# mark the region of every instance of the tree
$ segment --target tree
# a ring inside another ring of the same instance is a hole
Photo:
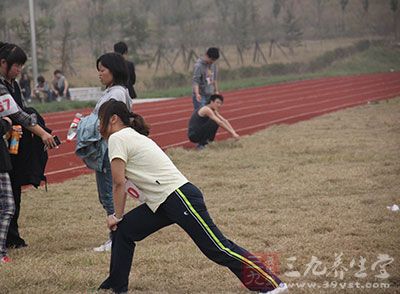
[[[12,32],[16,34],[17,37],[20,41],[20,46],[25,50],[30,57],[31,53],[31,38],[29,18],[25,20],[22,16],[18,18],[14,18],[10,20],[10,27]],[[46,67],[49,62],[48,56],[46,54],[46,49],[48,46],[46,35],[46,29],[40,21],[36,25],[36,44],[37,50],[38,68],[39,72],[46,71]]]
[[[43,38],[45,41],[46,45],[45,49],[45,53],[48,59],[51,60],[53,55],[52,48],[54,48],[53,37],[53,32],[56,26],[56,23],[54,13],[55,8],[58,0],[38,0],[37,4],[40,10],[40,15],[37,19],[36,24],[44,28],[43,34]]]
[[[180,56],[187,72],[190,68],[193,63],[194,64],[198,56],[194,49],[196,45],[200,44],[204,36],[202,30],[202,14],[204,9],[197,4],[192,0],[174,0],[172,3],[173,10],[175,11],[171,20],[171,24],[178,27],[179,32],[177,35],[177,40],[178,50],[173,60],[173,66]]]
[[[323,26],[324,22],[322,22],[323,13],[327,3],[330,1],[328,0],[314,0],[314,2],[316,6],[317,17],[316,20],[316,25],[319,39],[322,40],[323,36]]]
[[[88,20],[88,34],[90,45],[91,50],[94,57],[98,57],[100,54],[104,53],[106,49],[105,38],[113,33],[113,27],[114,21],[113,14],[112,14],[104,8],[108,0],[89,0],[87,4],[88,6],[87,8],[88,12],[87,16]]]
[[[60,49],[60,58],[61,70],[63,73],[70,74],[76,74],[76,73],[72,65],[73,54],[74,42],[72,42],[76,39],[76,35],[72,30],[72,26],[70,21],[68,17],[64,17],[63,24],[60,43],[61,44]]]
[[[251,47],[251,41],[253,37],[253,33],[251,30],[251,11],[249,8],[249,1],[231,0],[216,0],[218,11],[221,17],[220,25],[225,28],[224,32],[229,36],[229,42],[231,42],[235,45],[238,56],[238,63],[242,66],[244,63],[244,58],[243,53]]]
[[[398,18],[397,14],[398,10],[398,0],[390,0],[390,9],[392,10],[393,14],[393,31],[395,40],[398,40]]]
[[[339,26],[339,30],[342,34],[345,33],[346,29],[345,21],[346,9],[349,2],[349,0],[339,0],[339,2],[341,10],[341,18]]]
[[[284,19],[284,24],[283,24],[285,35],[284,39],[285,41],[283,45],[288,48],[291,55],[294,55],[294,49],[302,45],[302,40],[303,32],[299,24],[299,19],[295,17],[293,12],[293,8],[292,6],[288,6],[286,11],[286,15]]]
[[[140,55],[138,51],[147,40],[149,36],[147,20],[145,16],[141,15],[138,11],[136,6],[134,2],[129,2],[128,7],[126,7],[117,14],[118,21],[121,38],[127,45],[129,49],[128,53],[133,60],[138,64],[142,62]]]
[[[265,26],[261,25],[260,21],[260,17],[258,12],[259,10],[255,3],[255,1],[251,1],[249,2],[250,8],[250,28],[253,33],[254,40],[253,63],[258,63],[263,62],[261,63],[267,64],[268,62],[264,54],[262,49],[261,44],[264,40],[263,36],[265,35]]]
[[[6,1],[0,1],[0,26],[2,33],[2,39],[5,40],[9,39],[8,21],[6,11],[7,4],[6,6]]]
[[[369,32],[369,0],[361,0],[362,4],[363,11],[364,27],[365,27],[367,32]]]

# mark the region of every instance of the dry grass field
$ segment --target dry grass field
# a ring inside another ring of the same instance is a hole
[[[275,126],[251,136],[244,137],[238,142],[226,141],[213,144],[203,151],[172,149],[167,152],[176,164],[190,180],[202,189],[211,215],[227,237],[253,252],[278,254],[281,277],[288,283],[293,283],[291,293],[400,293],[400,212],[391,212],[385,207],[395,203],[400,204],[400,98],[385,102],[349,109],[292,125]],[[94,253],[91,249],[105,240],[107,235],[104,213],[97,200],[94,175],[87,175],[61,184],[51,184],[47,193],[41,189],[24,191],[20,223],[22,233],[30,247],[9,251],[14,263],[0,266],[0,293],[92,293],[107,275],[110,253]],[[170,226],[138,243],[129,287],[132,293],[247,293],[232,273],[206,259],[178,226]],[[301,276],[297,278],[284,276],[296,270]],[[381,288],[381,283],[390,283],[390,289]],[[390,276],[382,279],[376,276],[384,276],[385,272]],[[389,257],[389,262],[378,255]]]

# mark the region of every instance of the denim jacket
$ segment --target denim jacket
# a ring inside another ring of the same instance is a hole
[[[106,142],[102,138],[98,129],[99,123],[98,116],[92,112],[91,114],[87,116],[82,118],[78,126],[77,131],[77,142],[75,150],[75,154],[83,160],[88,168],[92,169],[96,171],[102,171],[103,165],[103,159],[105,154],[107,150],[107,146]]]

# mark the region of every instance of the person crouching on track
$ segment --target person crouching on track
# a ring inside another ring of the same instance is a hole
[[[101,284],[100,289],[110,289],[118,293],[128,291],[128,282],[136,243],[162,228],[176,223],[189,234],[192,239],[203,253],[211,260],[230,269],[244,284],[247,288],[253,291],[263,291],[267,293],[287,293],[287,287],[280,279],[270,272],[260,260],[255,256],[226,238],[216,226],[208,213],[201,191],[186,179],[169,158],[156,143],[147,137],[149,129],[142,117],[129,111],[124,103],[110,100],[104,103],[99,109],[100,133],[108,142],[109,157],[111,164],[113,187],[113,197],[115,213],[107,217],[107,226],[112,232],[112,244],[111,261],[109,277]],[[143,203],[125,214],[126,196],[125,189],[126,179],[132,182],[140,191]],[[245,283],[248,275],[260,277],[256,283]],[[245,267],[247,274],[243,275]]]
[[[193,112],[189,122],[188,133],[188,137],[190,141],[194,143],[198,143],[197,149],[203,149],[210,142],[214,140],[216,134],[219,127],[220,126],[230,133],[236,140],[240,137],[235,131],[227,119],[226,119],[218,112],[223,104],[223,95],[215,94],[210,96],[208,104]]]

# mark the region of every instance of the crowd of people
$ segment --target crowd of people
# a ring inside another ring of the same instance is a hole
[[[62,71],[57,69],[53,73],[53,77],[52,82],[48,83],[43,75],[39,75],[33,89],[31,79],[27,72],[23,72],[18,82],[20,87],[22,96],[25,101],[29,103],[33,101],[42,103],[55,101],[70,100],[71,98],[68,81],[62,72]]]
[[[136,79],[133,63],[125,59],[128,48],[124,42],[114,44],[114,52],[105,53],[97,59],[96,66],[101,84],[106,88],[91,114],[82,118],[77,128],[76,153],[95,172],[99,201],[105,211],[109,232],[108,241],[93,250],[98,251],[111,251],[110,271],[108,276],[98,289],[110,289],[116,293],[128,292],[128,284],[136,243],[157,231],[172,224],[176,224],[182,228],[209,259],[231,270],[249,290],[272,294],[288,292],[287,286],[260,261],[257,257],[224,236],[210,217],[201,191],[187,179],[155,142],[148,137],[150,130],[143,117],[132,111],[132,99],[137,98],[133,86]],[[10,154],[8,149],[9,139],[0,141],[0,263],[6,264],[12,262],[7,253],[7,248],[20,248],[28,246],[18,231],[18,220],[21,197],[21,186],[30,184],[38,186],[44,176],[44,169],[47,159],[46,148],[52,149],[57,145],[53,136],[38,112],[25,105],[23,97],[32,92],[41,101],[69,98],[69,83],[60,71],[54,71],[54,79],[50,86],[41,75],[33,91],[29,90],[29,76],[23,75],[18,86],[16,79],[27,59],[26,54],[18,45],[0,42],[0,99],[12,99],[11,109],[0,108],[0,135],[5,135],[17,125],[22,125],[19,154]],[[220,126],[238,140],[238,135],[230,123],[219,112],[225,99],[218,91],[216,62],[219,57],[219,49],[212,47],[195,64],[192,83],[194,112],[189,120],[188,137],[200,149],[204,149],[208,143],[213,141]],[[125,213],[127,187],[134,187],[137,191],[141,204]],[[27,149],[34,151],[42,165],[27,168]],[[246,273],[260,277],[256,283],[247,283],[243,274],[245,267]]]

